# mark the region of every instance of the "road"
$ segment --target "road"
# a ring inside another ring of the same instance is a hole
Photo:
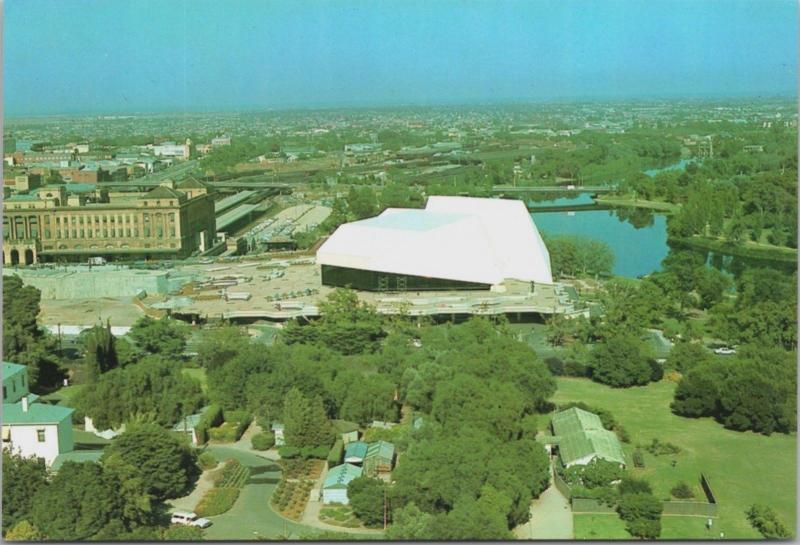
[[[573,522],[572,513],[568,499],[554,486],[552,477],[550,487],[541,494],[539,498],[532,501],[530,510],[531,518],[528,522],[515,528],[514,533],[518,539],[529,540],[573,540]]]

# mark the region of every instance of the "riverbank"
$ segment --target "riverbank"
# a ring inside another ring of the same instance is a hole
[[[722,254],[754,259],[787,263],[793,263],[797,261],[797,250],[795,249],[752,243],[738,244],[727,241],[697,236],[683,238],[669,237],[668,243],[699,250],[711,251]]]
[[[604,196],[599,196],[594,199],[598,204],[603,204],[618,207],[631,207],[655,210],[666,213],[675,213],[681,206],[676,204],[659,201],[654,201],[639,199],[635,199],[628,197]]]

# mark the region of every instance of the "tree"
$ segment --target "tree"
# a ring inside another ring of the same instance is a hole
[[[14,525],[27,518],[31,509],[33,499],[40,490],[45,486],[47,481],[46,467],[43,458],[31,458],[11,453],[4,449],[2,453],[2,473],[3,477],[2,494],[2,526],[4,534]]]
[[[93,327],[82,332],[79,337],[84,350],[84,358],[87,369],[88,381],[93,382],[102,374],[118,366],[118,360],[115,345],[115,338],[111,332],[110,322],[107,322],[106,327],[99,325]]]
[[[465,497],[458,501],[452,511],[443,516],[436,517],[431,524],[429,539],[438,540],[506,540],[511,539],[513,535],[509,531],[505,514],[510,506],[510,499],[490,486],[482,487],[480,498],[476,499]]]
[[[32,525],[26,520],[22,520],[14,525],[4,536],[7,541],[43,541],[47,538],[39,529]]]
[[[63,541],[81,541],[95,538],[102,539],[123,533],[152,523],[148,497],[143,495],[135,504],[128,505],[126,501],[129,497],[119,494],[121,483],[113,474],[105,472],[100,464],[93,462],[65,462],[51,482],[34,497],[29,521],[52,540]]]
[[[649,363],[649,352],[644,342],[632,335],[618,335],[609,338],[603,343],[598,344],[593,351],[591,357],[593,370],[592,375],[593,380],[615,387],[627,387],[646,384],[651,381],[652,369]]]
[[[113,369],[101,375],[91,388],[83,388],[76,397],[74,401],[77,408],[92,418],[98,429],[116,427],[136,417],[146,417],[164,426],[175,424],[180,418],[192,414],[202,406],[204,398],[200,382],[183,374],[179,367],[151,356],[136,365]]]
[[[288,344],[299,343],[325,346],[342,354],[349,355],[375,351],[378,347],[378,340],[384,336],[381,318],[372,306],[360,300],[353,290],[338,288],[326,296],[326,300],[320,303],[321,318],[307,325],[300,325],[295,321],[289,323],[282,333],[282,339]]]
[[[696,285],[696,290],[700,298],[700,308],[707,309],[723,300],[724,294],[730,287],[731,282],[728,276],[716,269],[707,267],[697,274]]]
[[[406,505],[393,511],[392,514],[392,523],[388,528],[386,532],[387,539],[394,540],[417,541],[429,539],[434,516],[419,509],[413,501]]]
[[[792,537],[792,533],[778,518],[773,509],[767,506],[759,504],[753,504],[746,512],[747,519],[755,529],[757,529],[766,539],[786,539]]]
[[[187,334],[184,326],[168,318],[157,320],[147,316],[143,316],[134,323],[129,334],[139,348],[151,354],[157,354],[166,358],[175,359],[180,358],[185,348]]]
[[[298,388],[292,388],[286,395],[283,412],[284,426],[284,434],[286,445],[298,448],[315,448],[323,446],[330,446],[333,439],[332,428],[319,397],[309,400]]]
[[[351,481],[347,487],[347,493],[349,504],[353,510],[354,514],[368,527],[378,526],[382,524],[384,520],[384,508],[387,489],[386,485],[382,480],[365,476],[363,476]]]
[[[56,351],[55,341],[38,328],[37,317],[40,311],[41,292],[33,286],[25,286],[17,274],[3,277],[3,356],[6,361],[12,361],[27,366],[28,379],[31,386],[35,387],[42,383],[57,382],[61,375],[57,372],[57,362],[53,355]]]
[[[190,490],[200,472],[197,462],[197,456],[187,445],[170,432],[154,424],[146,424],[132,426],[113,440],[103,453],[102,462],[108,466],[126,465],[132,469],[132,475],[141,479],[146,484],[147,492],[160,501],[181,496]]]
[[[362,187],[357,189],[351,186],[347,199],[348,208],[354,219],[361,219],[373,216],[377,213],[378,203],[375,193],[370,187]]]
[[[357,422],[363,426],[375,420],[392,421],[397,420],[398,406],[394,399],[396,389],[395,385],[386,375],[378,374],[364,375],[356,371],[348,370],[337,375],[332,386],[339,408],[339,418]]]
[[[218,329],[209,331],[204,334],[198,344],[197,351],[198,354],[197,359],[198,364],[210,372],[219,368],[239,354],[249,345],[249,339],[245,333],[238,327],[225,327]]]
[[[634,492],[632,493],[623,493],[620,497],[617,508],[621,519],[627,522],[626,527],[630,534],[644,539],[656,539],[660,534],[660,519],[663,508],[661,501],[649,492]]]
[[[695,367],[709,364],[713,359],[712,353],[701,344],[684,341],[679,341],[671,347],[667,360],[667,365],[671,368],[676,370],[682,373],[686,373]]]

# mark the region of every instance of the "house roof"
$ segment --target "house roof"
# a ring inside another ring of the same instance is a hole
[[[179,193],[172,189],[165,186],[160,186],[155,188],[147,193],[138,198],[141,200],[150,199],[178,199],[183,198],[183,195]]]
[[[604,428],[598,415],[573,406],[569,409],[555,413],[551,421],[555,437],[549,443],[558,444],[559,452],[562,462],[566,465],[588,457],[595,457],[618,463],[625,464],[624,453],[617,437],[614,433]]]
[[[551,419],[554,435],[566,435],[582,431],[582,430],[603,429],[602,423],[599,417],[595,414],[576,407],[569,409],[555,413]]]
[[[602,429],[600,430],[589,430],[560,437],[558,444],[560,454],[563,464],[568,465],[577,460],[593,455],[598,458],[625,465],[625,458],[620,444],[615,434],[608,430]]]
[[[330,469],[325,479],[323,487],[325,489],[338,488],[346,488],[348,483],[362,475],[363,469],[360,467],[346,463]]]
[[[3,364],[3,380],[6,380],[18,374],[26,371],[26,366],[4,361]]]
[[[17,403],[3,403],[3,417],[2,421],[3,425],[55,424],[59,423],[70,418],[75,409],[42,403],[29,402],[28,411],[23,411],[21,402]]]
[[[347,459],[353,457],[362,459],[366,456],[368,449],[368,444],[362,441],[352,441],[346,445],[344,457]]]
[[[207,189],[208,187],[206,184],[194,178],[190,178],[177,185],[177,189]]]
[[[69,461],[78,463],[85,462],[92,462],[97,461],[102,457],[103,451],[101,450],[77,450],[59,454],[54,460],[51,469],[56,472],[64,463]]]
[[[395,448],[392,443],[384,441],[379,441],[374,443],[369,444],[365,458],[365,459],[378,458],[390,460],[394,457]]]

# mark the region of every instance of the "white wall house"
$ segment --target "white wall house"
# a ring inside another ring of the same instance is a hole
[[[27,367],[3,361],[3,392],[5,396],[3,400],[2,429],[2,449],[27,457],[39,457],[44,459],[49,467],[59,454],[72,451],[74,447],[72,428],[72,408],[36,402],[37,396],[28,392]]]

